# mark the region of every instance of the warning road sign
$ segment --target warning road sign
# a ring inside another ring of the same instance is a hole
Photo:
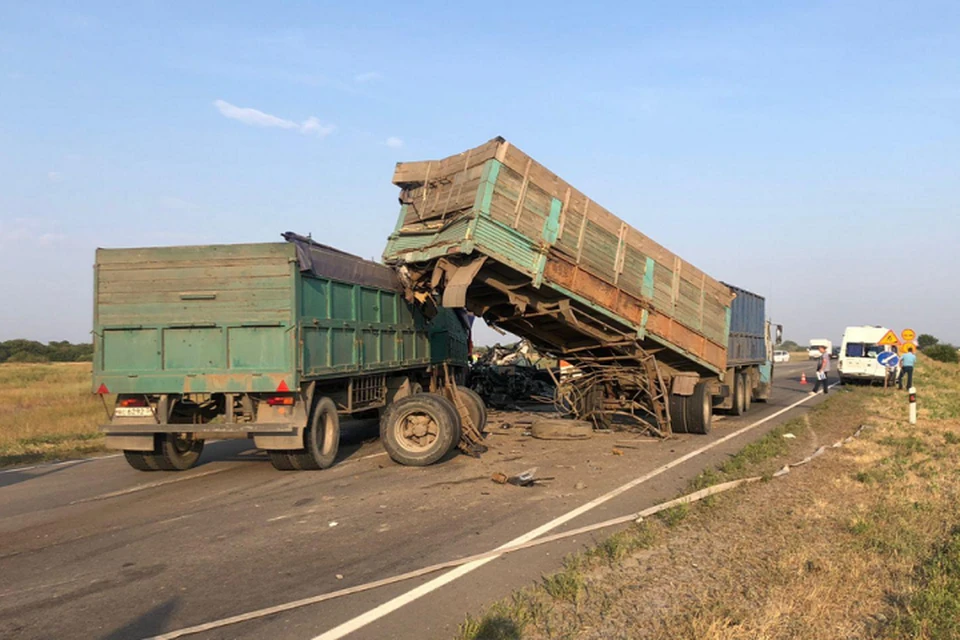
[[[899,344],[899,340],[896,334],[892,330],[888,330],[888,332],[878,341],[877,345],[895,345]]]
[[[904,329],[901,333],[901,337],[904,342],[912,342],[916,338],[916,334],[914,330],[910,329]]]

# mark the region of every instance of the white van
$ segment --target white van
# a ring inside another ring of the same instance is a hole
[[[833,349],[832,341],[825,339],[811,339],[809,343],[808,356],[811,360],[820,358],[821,354],[819,350],[819,346],[824,346],[828,355]]]
[[[886,375],[886,368],[878,363],[877,356],[882,352],[895,349],[895,347],[880,346],[876,343],[888,332],[887,328],[876,326],[853,326],[845,329],[842,341],[838,364],[838,372],[842,382],[864,381],[882,383]]]

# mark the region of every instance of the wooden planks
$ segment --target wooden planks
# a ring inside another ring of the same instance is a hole
[[[727,313],[732,297],[730,289],[620,219],[503,138],[495,138],[480,146],[441,160],[398,164],[393,182],[404,188],[404,197],[413,202],[419,197],[424,203],[437,203],[437,208],[424,204],[419,215],[446,217],[454,208],[441,202],[466,204],[468,198],[442,197],[460,183],[467,191],[476,184],[482,190],[485,184],[479,175],[496,164],[491,194],[474,193],[473,203],[489,203],[482,209],[476,205],[466,216],[484,215],[519,233],[548,255],[543,275],[546,282],[554,282],[599,305],[633,320],[643,308],[652,313],[648,329],[684,350],[699,356],[711,354],[710,362],[722,367],[727,340]],[[559,206],[558,234],[555,241],[545,239],[545,227],[552,210]],[[424,218],[418,221],[408,210],[404,223],[430,230],[430,223]]]

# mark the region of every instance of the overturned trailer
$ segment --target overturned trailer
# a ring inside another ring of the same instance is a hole
[[[530,340],[539,349],[575,363],[585,374],[558,387],[558,402],[566,411],[604,423],[621,416],[657,433],[709,431],[715,404],[743,410],[741,398],[764,399],[769,392],[770,343],[761,297],[750,294],[751,305],[733,305],[750,309],[749,330],[733,340],[738,345],[759,335],[764,347],[748,357],[730,359],[732,304],[738,292],[704,273],[622,221],[501,137],[444,160],[398,163],[393,181],[400,189],[401,212],[383,255],[386,263],[397,269],[409,300],[451,308],[465,307],[491,323]]]

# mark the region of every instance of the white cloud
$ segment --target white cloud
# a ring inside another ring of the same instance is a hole
[[[332,133],[336,128],[332,125],[324,125],[315,117],[311,116],[300,125],[300,132],[309,135],[315,135],[322,138]]]
[[[294,129],[299,127],[295,122],[277,117],[252,108],[238,107],[222,100],[218,99],[213,103],[221,114],[228,118],[237,120],[245,124],[254,126],[271,127],[277,127],[285,129]]]
[[[335,130],[335,126],[322,124],[318,118],[311,116],[301,123],[275,116],[253,108],[236,106],[218,98],[213,104],[220,112],[225,117],[239,121],[247,125],[292,130],[296,130],[305,135],[314,135],[318,137],[325,137]]]
[[[400,148],[405,144],[401,138],[392,136],[387,138],[386,143],[387,147],[398,149],[396,148]]]
[[[366,83],[381,80],[383,77],[381,73],[374,71],[357,74],[354,78],[355,82],[360,83]]]
[[[59,172],[54,171],[50,171],[47,175],[49,181],[54,183],[63,181],[63,175]]]

